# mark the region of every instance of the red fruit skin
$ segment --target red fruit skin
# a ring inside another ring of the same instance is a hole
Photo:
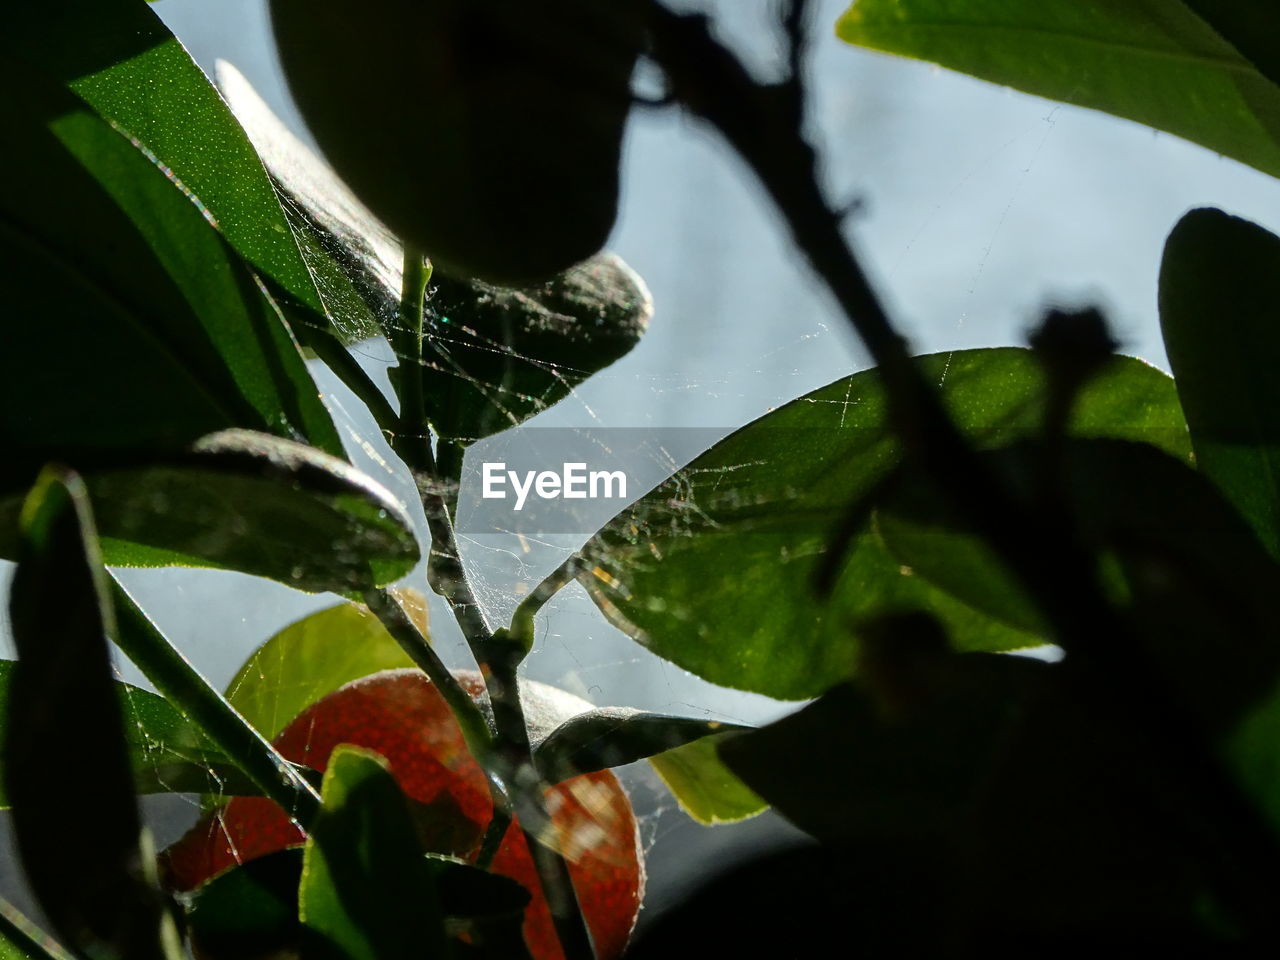
[[[434,851],[473,859],[493,809],[483,771],[466,749],[459,728],[435,686],[417,670],[396,670],[377,674],[346,685],[300,713],[274,742],[286,759],[323,771],[334,748],[345,742],[382,753],[405,794],[420,803],[434,806],[450,821],[430,843]],[[613,773],[603,771],[575,777],[548,790],[547,805],[599,958],[609,960],[622,954],[638,914],[644,881],[638,830],[628,798]],[[202,820],[162,855],[166,883],[177,892],[191,891],[233,866],[304,842],[305,835],[272,800],[238,796]],[[523,833],[513,823],[500,846],[490,869],[520,882],[533,893],[524,921],[525,938],[534,960],[563,960],[551,916]],[[458,679],[474,698],[484,689],[478,673],[459,672]]]

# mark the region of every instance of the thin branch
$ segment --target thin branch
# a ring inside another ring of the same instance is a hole
[[[467,578],[452,525],[446,484],[457,484],[462,458],[453,454],[447,458],[455,473],[441,476],[426,433],[422,361],[425,294],[430,273],[421,254],[406,248],[397,345],[400,361],[401,428],[392,445],[414,474],[431,538],[427,574],[431,589],[446,600],[483,674],[494,719],[494,735],[485,726],[483,737],[471,713],[475,706],[456,683],[441,686],[464,730],[477,744],[472,753],[485,770],[494,800],[494,812],[482,843],[481,857],[492,859],[515,814],[529,846],[566,960],[593,960],[594,952],[563,855],[551,845],[553,834],[544,803],[546,784],[541,781],[533,764],[527,724],[519,694],[518,668],[527,651],[504,630],[494,631],[487,624]],[[382,593],[367,594],[366,602],[426,673],[444,678],[448,671],[424,642],[400,607]]]
[[[478,762],[484,765],[494,750],[493,734],[480,708],[444,664],[396,599],[383,589],[367,590],[363,597],[364,603],[379,620],[399,645],[434,684],[450,708],[461,729],[467,748]]]
[[[306,342],[316,354],[355,396],[368,408],[382,432],[389,437],[400,430],[400,419],[382,391],[361,366],[344,344],[328,329],[310,331]]]
[[[1275,867],[1280,861],[1280,843],[1251,802],[1241,792],[1184,706],[1152,679],[1149,664],[1099,586],[1091,555],[1078,544],[1067,518],[1025,511],[993,476],[957,428],[892,325],[818,184],[816,155],[803,136],[794,83],[770,86],[754,82],[736,56],[712,37],[704,16],[676,14],[649,0],[654,58],[666,72],[671,91],[686,109],[712,124],[752,169],[788,224],[794,243],[829,288],[879,368],[886,395],[890,422],[908,459],[933,479],[938,490],[987,540],[1038,605],[1067,654],[1080,654],[1084,670],[1102,698],[1150,736],[1164,779],[1192,802],[1193,812],[1172,812],[1242,918],[1254,931],[1275,937],[1280,920],[1273,906],[1280,898]],[[1202,817],[1216,829],[1204,830]]]
[[[803,70],[808,50],[808,34],[807,27],[809,8],[809,0],[781,0],[782,12],[781,17],[784,35],[787,43],[787,53],[788,73],[783,84],[788,90],[792,101],[791,109],[795,116],[798,124],[804,121],[804,83]]]
[[[519,604],[514,612],[509,630],[509,637],[527,652],[531,649],[535,639],[534,632],[534,622],[536,615],[551,598],[576,577],[581,560],[576,554],[571,556],[538,584]]]
[[[47,934],[41,930],[6,899],[0,897],[0,937],[8,941],[22,952],[23,956],[30,956],[31,960],[72,960],[71,955]]]
[[[394,448],[412,469],[422,469],[431,455],[426,433],[422,370],[423,346],[423,307],[432,269],[422,252],[406,243],[403,253],[403,282],[397,326],[393,332],[393,346],[400,362],[398,389],[401,404],[399,433]]]
[[[118,628],[112,639],[163,695],[182,710],[204,733],[264,793],[308,830],[320,811],[321,797],[294,765],[289,762],[202,677],[182,654],[152,622],[119,583],[113,580],[111,584]]]

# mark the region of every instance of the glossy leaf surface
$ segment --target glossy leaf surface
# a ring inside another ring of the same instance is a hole
[[[579,714],[556,728],[538,744],[535,761],[544,777],[553,784],[577,775],[635,762],[730,729],[744,729],[731,724],[685,717],[674,717],[624,708],[602,708]]]
[[[1200,209],[1187,214],[1172,231],[1166,244],[1161,268],[1159,297],[1161,329],[1191,433],[1198,466],[1213,479],[1246,518],[1271,553],[1280,557],[1280,380],[1275,373],[1280,360],[1280,239],[1257,225],[1212,209]]]
[[[413,667],[413,663],[373,614],[361,605],[346,603],[309,615],[276,633],[252,654],[227,686],[226,698],[265,738],[272,739],[301,711],[348,682],[385,670]],[[426,607],[422,601],[420,627],[425,628]]]
[[[334,427],[276,306],[208,220],[193,198],[145,153],[62,88],[0,56],[0,75],[28,91],[0,105],[0,120],[23,138],[24,149],[14,152],[0,194],[0,230],[7,298],[6,348],[0,359],[3,436],[9,450],[0,470],[0,488],[20,488],[46,458],[73,459],[80,465],[180,450],[207,432],[234,426],[262,430],[341,452]],[[55,364],[33,365],[30,358],[47,352],[51,324],[68,346]]]
[[[73,90],[107,120],[134,137],[198,197],[232,246],[256,271],[275,282],[288,300],[308,307],[323,322],[328,303],[315,283],[282,211],[276,193],[252,145],[207,77],[157,15],[132,0],[72,0],[56,4],[28,4],[14,11],[7,24],[5,40],[13,54],[50,73]],[[301,327],[294,331],[306,342],[311,332]]]
[[[304,591],[358,591],[398,579],[414,567],[420,551],[405,507],[380,485],[348,463],[307,446],[252,431],[230,430],[203,437],[187,454],[142,458],[136,465],[99,468],[88,473],[87,481],[100,521],[105,561],[112,565],[146,567],[176,565],[229,569],[272,578]],[[18,499],[0,497],[0,556],[12,555],[12,538],[5,529],[17,512]]]
[[[651,764],[676,798],[684,812],[699,823],[708,825],[736,822],[760,814],[769,804],[746,785],[721,759],[718,751],[719,745],[733,738],[734,733],[723,733],[701,739],[651,757]]]
[[[1275,176],[1280,174],[1280,89],[1181,0],[1122,0],[1088,3],[1071,0],[977,0],[958,5],[947,0],[858,0],[838,23],[837,32],[846,41],[870,49],[912,57],[1044,97],[1099,110],[1165,130]]]
[[[945,621],[960,650],[999,650],[1035,645],[1038,636],[999,623],[945,594],[892,559],[864,525],[852,539],[829,599],[818,598],[814,585],[830,542],[857,503],[869,496],[900,462],[900,448],[889,432],[879,375],[873,370],[847,377],[805,396],[737,431],[615,518],[583,548],[578,577],[609,619],[655,653],[713,682],[785,699],[813,698],[853,672],[859,646],[850,627],[872,613],[926,608]],[[917,360],[926,378],[936,383],[958,426],[980,447],[1000,445],[1038,429],[1042,413],[1042,373],[1030,351],[1002,348],[937,354]],[[1116,357],[1083,394],[1071,426],[1075,435],[1143,438],[1186,457],[1190,450],[1172,379],[1138,360]]]
[[[340,746],[329,759],[324,778],[324,810],[307,840],[299,901],[308,955],[356,960],[375,960],[403,956],[447,956],[449,951],[438,894],[436,862],[425,858],[400,789],[379,755],[354,747]]]

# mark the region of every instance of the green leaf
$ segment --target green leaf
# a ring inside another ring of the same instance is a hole
[[[1105,3],[1083,3],[1078,0],[979,0],[958,4],[943,0],[858,0],[841,19],[836,30],[843,40],[869,49],[913,57],[1043,97],[1100,110],[1164,130],[1274,175],[1280,175],[1280,89],[1180,0],[1121,0]]]
[[[221,752],[176,708],[166,698],[118,681],[115,686],[123,719],[123,734],[133,773],[133,789],[140,794],[167,793],[200,793],[215,790],[222,794],[255,794],[259,792]],[[16,663],[0,659],[0,705],[8,702]],[[2,786],[4,767],[0,761],[0,807],[9,807],[9,798]],[[0,731],[0,748],[7,739],[6,731]]]
[[[1271,554],[1280,557],[1280,382],[1275,375],[1280,359],[1280,238],[1251,223],[1212,209],[1198,209],[1184,216],[1167,239],[1161,268],[1159,302],[1162,331],[1200,469],[1212,478],[1251,525]]]
[[[814,586],[830,543],[856,504],[865,500],[900,463],[900,449],[887,424],[883,390],[876,370],[850,376],[813,392],[737,431],[612,520],[579,554],[578,577],[609,619],[655,653],[713,682],[785,699],[813,698],[852,672],[859,646],[849,626],[868,616],[891,610],[928,609],[945,621],[960,650],[1002,650],[1038,644],[1040,637],[995,622],[904,569],[862,525],[856,532],[828,599],[818,597]],[[980,447],[1001,445],[1037,430],[1042,414],[1042,373],[1030,351],[1002,348],[937,354],[917,360],[925,378],[935,383],[962,431]],[[1076,435],[1146,439],[1185,457],[1190,450],[1172,379],[1138,360],[1116,357],[1083,393],[1071,427]]]
[[[702,738],[651,757],[652,765],[679,803],[682,810],[697,822],[706,825],[737,822],[759,814],[768,807],[768,803],[748,787],[720,759],[718,747],[738,734],[728,732]]]
[[[439,433],[457,443],[467,443],[519,424],[569,395],[577,385],[627,354],[641,339],[654,308],[643,280],[618,256],[603,252],[539,285],[516,289],[495,286],[473,280],[456,280],[444,274],[434,278],[428,309],[425,379],[428,418]]]
[[[69,954],[5,900],[0,899],[0,960],[75,960]]]
[[[132,0],[73,0],[56,4],[31,4],[12,12],[2,43],[9,52],[64,82],[107,120],[133,135],[200,199],[233,247],[261,275],[276,283],[288,301],[308,308],[323,328],[313,331],[300,323],[294,331],[305,343],[325,332],[328,299],[315,283],[283,213],[275,191],[252,145],[217,92],[177,39],[154,13]],[[333,453],[342,454],[335,437],[325,437],[321,445]],[[347,322],[340,299],[332,305],[336,323]]]
[[[419,547],[404,506],[378,483],[345,462],[307,446],[252,431],[228,430],[201,439],[188,454],[153,457],[150,461],[119,468],[100,467],[85,474],[97,513],[105,561],[114,566],[151,567],[173,565],[228,569],[271,578],[301,590],[352,592],[391,582],[407,574],[419,560]],[[16,497],[0,498],[0,556],[13,556],[13,540],[10,531],[20,503]]]
[[[298,952],[301,929],[298,914],[299,890],[303,871],[304,849],[292,848],[259,857],[223,873],[197,889],[187,913],[190,936],[199,956],[218,957],[263,956]],[[428,853],[429,864],[437,873],[441,909],[457,928],[468,930],[474,943],[483,936],[514,934],[513,946],[524,947],[520,927],[531,894],[518,882],[502,875],[487,872],[460,860]],[[500,956],[516,958],[528,953],[507,953]]]
[[[1275,503],[1280,487],[1280,421],[1275,412],[1280,393],[1273,383],[1275,363],[1280,347],[1274,328],[1277,317],[1274,275],[1280,255],[1280,239],[1253,224],[1209,208],[1190,212],[1175,228],[1167,242],[1161,272],[1160,302],[1162,330],[1188,420],[1199,466],[1234,504],[1272,555],[1280,554],[1280,512]],[[1255,798],[1273,825],[1280,825],[1280,760],[1274,746],[1280,727],[1280,687],[1273,674],[1262,676],[1272,681],[1266,697],[1247,711],[1224,745],[1227,759],[1246,790]],[[1232,326],[1223,329],[1222,317]]]
[[[252,654],[227,686],[227,699],[266,739],[273,739],[301,711],[347,683],[382,670],[413,667],[413,663],[373,614],[361,605],[345,603],[311,614],[276,633]],[[424,628],[426,605],[421,606]]]
[[[188,455],[139,468],[95,471],[89,481],[110,539],[103,544],[109,563],[124,566],[186,565],[229,569],[272,578],[303,591],[355,592],[391,582],[407,574],[418,563],[420,548],[404,505],[377,482],[340,459],[299,443],[245,430],[229,430],[200,439]]]
[[[272,180],[300,250],[336,322],[336,332],[344,342],[352,344],[380,334],[385,324],[395,322],[402,262],[399,242],[377,221],[323,161],[283,123],[239,70],[225,61],[218,61],[215,74],[220,92]]]
[[[309,936],[307,955],[355,960],[384,960],[391,957],[446,957],[450,955],[438,891],[438,864],[423,855],[402,793],[379,755],[349,746],[339,746],[331,756],[325,773],[323,791],[324,807],[306,843],[300,898],[300,917]]]
[[[548,782],[554,784],[580,774],[628,764],[684,745],[719,732],[745,728],[721,722],[643,712],[635,709],[614,707],[591,710],[573,717],[556,728],[538,744],[534,757],[535,764]]]
[[[1242,54],[1247,57],[1260,72],[1274,83],[1280,83],[1280,27],[1269,4],[1261,0],[1185,0],[1188,7],[1209,24]]]
[[[211,225],[195,200],[146,154],[63,89],[0,55],[0,79],[25,91],[0,103],[0,121],[24,148],[11,151],[0,193],[0,271],[6,295],[5,350],[0,357],[0,399],[6,455],[0,468],[0,491],[24,486],[47,458],[73,460],[77,465],[180,450],[204,434],[235,425],[314,443],[340,454],[335,429],[275,304]],[[68,348],[59,352],[56,363],[34,366],[29,358],[48,352],[50,328]]]
[[[172,703],[181,704],[183,711],[225,755],[232,759],[263,795],[290,812],[300,824],[309,825],[318,813],[321,803],[320,795],[305,771],[286,760],[250,725],[245,721],[189,662],[117,582],[112,589],[118,627],[111,636],[118,647]]]
[[[189,935],[199,957],[268,956],[296,949],[300,931],[298,916],[298,892],[303,866],[303,852],[299,849],[289,849],[252,860],[213,879],[198,890],[187,912]]]
[[[445,914],[450,918],[471,919],[508,915],[522,921],[525,910],[531,899],[529,891],[517,881],[503,875],[490,872],[458,858],[437,854],[427,854],[428,859],[434,863],[439,875],[440,903]]]
[[[515,289],[450,276],[438,267],[433,274],[427,317],[425,391],[431,424],[446,437],[462,444],[513,426],[564,398],[582,381],[627,354],[643,336],[654,306],[642,279],[614,254],[600,254],[537,286]],[[321,159],[291,133],[239,73],[227,64],[219,64],[219,82],[286,199],[286,206],[318,279],[337,296],[363,300],[367,316],[396,341],[403,256],[400,243]],[[350,338],[370,335],[366,322],[343,334]]]
[[[1268,696],[1249,711],[1230,733],[1223,747],[1223,755],[1244,790],[1255,802],[1274,830],[1280,830],[1280,755],[1275,748],[1280,739],[1280,684],[1273,682]]]
[[[10,589],[10,616],[14,641],[20,658],[10,674],[3,726],[22,735],[6,737],[3,758],[4,789],[11,804],[14,833],[26,879],[57,933],[75,948],[89,953],[172,960],[182,954],[156,882],[149,843],[138,816],[122,712],[106,636],[114,621],[87,496],[76,474],[51,468],[43,472],[25,504],[22,517],[22,548]],[[93,787],[93,817],[84,816],[84,798],[60,777],[50,775],[50,751],[62,747],[75,750],[75,775]]]

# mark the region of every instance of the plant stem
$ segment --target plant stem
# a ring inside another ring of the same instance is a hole
[[[484,676],[494,717],[494,736],[486,728],[481,752],[472,752],[486,771],[494,801],[493,817],[482,842],[481,857],[491,860],[506,834],[514,813],[519,817],[566,960],[593,960],[594,953],[565,861],[539,834],[548,833],[551,823],[543,802],[546,786],[536,774],[518,684],[517,670],[527,650],[502,631],[493,632],[485,621],[462,564],[452,525],[445,484],[456,485],[462,458],[455,454],[448,457],[455,470],[450,476],[440,476],[426,433],[422,362],[425,291],[430,275],[421,253],[406,246],[397,351],[400,361],[398,388],[401,404],[401,428],[392,447],[414,473],[431,538],[427,577],[432,590],[446,600]],[[433,671],[448,673],[397,604],[371,593],[365,601],[430,677]],[[458,688],[467,705],[449,700],[466,736],[482,739],[471,712],[475,707],[468,696]],[[441,687],[446,699],[458,696]]]
[[[376,383],[366,374],[350,351],[333,333],[326,329],[312,331],[308,336],[307,344],[325,364],[367,408],[384,434],[388,436],[394,435],[401,427],[400,420],[391,404]]]
[[[400,364],[398,388],[401,405],[399,442],[393,445],[402,457],[408,456],[407,462],[411,469],[423,469],[430,452],[426,428],[422,370],[425,296],[433,269],[421,251],[407,244],[403,251],[403,280],[397,327],[393,345]]]
[[[580,559],[576,554],[571,556],[538,584],[518,605],[513,615],[509,635],[526,653],[531,649],[535,639],[534,632],[534,623],[536,615],[553,596],[574,579],[578,570]]]
[[[590,960],[594,955],[563,856],[538,835],[551,823],[542,804],[546,786],[536,774],[518,683],[518,668],[529,648],[522,639],[501,629],[495,633],[487,625],[466,577],[445,503],[437,481],[425,485],[423,500],[432,537],[429,578],[433,590],[446,599],[485,677],[496,728],[495,772],[504,782],[518,813],[567,960]],[[500,843],[506,829],[498,822],[486,833],[486,847]]]
[[[952,421],[937,394],[921,375],[900,335],[896,332],[842,230],[841,218],[827,203],[818,184],[815,152],[802,135],[803,103],[798,74],[775,86],[753,81],[738,58],[710,35],[705,16],[677,14],[649,0],[654,57],[666,73],[672,98],[714,126],[752,169],[788,225],[793,241],[832,293],[880,370],[893,430],[902,442],[906,457],[932,477],[939,492],[984,536],[1043,612],[1058,642],[1072,655],[1080,655],[1082,671],[1103,701],[1149,735],[1163,781],[1190,801],[1191,810],[1170,812],[1239,915],[1253,931],[1274,938],[1280,930],[1274,904],[1280,901],[1280,843],[1252,804],[1242,793],[1187,710],[1153,677],[1130,632],[1101,591],[1091,555],[1078,544],[1068,518],[1025,510],[992,475]]]
[[[475,863],[477,867],[486,870],[490,868],[512,821],[512,815],[509,807],[504,810],[495,810],[485,831]]]
[[[468,750],[484,766],[494,749],[493,734],[480,708],[444,664],[397,601],[385,589],[369,590],[364,595],[364,602],[403,649],[436,686],[457,720]]]
[[[71,955],[50,937],[36,926],[6,899],[0,897],[0,937],[9,942],[32,960],[72,960]]]
[[[112,586],[118,629],[114,641],[160,692],[196,723],[210,740],[225,753],[266,796],[276,802],[307,830],[320,811],[321,799],[315,788],[212,687],[146,615],[117,581]]]

